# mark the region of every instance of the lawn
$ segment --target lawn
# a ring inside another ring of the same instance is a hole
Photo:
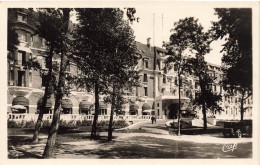
[[[234,151],[226,152],[222,151],[223,144],[217,144],[199,143],[166,139],[159,135],[148,133],[144,130],[136,130],[115,132],[113,142],[107,142],[107,133],[103,132],[99,140],[91,141],[89,137],[89,131],[85,132],[86,128],[82,128],[77,130],[73,130],[69,132],[58,133],[54,154],[55,152],[55,158],[109,158],[131,159],[148,158],[150,159],[155,158],[183,158],[187,159],[194,158],[252,158],[252,142],[243,143],[239,143]],[[9,136],[8,139],[8,147],[9,153],[8,157],[12,159],[19,158],[23,159],[30,158],[40,158],[44,149],[47,138],[47,131],[43,130],[38,144],[31,144],[31,140],[33,129],[8,129]]]

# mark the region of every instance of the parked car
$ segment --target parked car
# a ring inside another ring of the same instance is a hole
[[[180,123],[181,127],[182,128],[186,128],[191,127],[191,123],[189,119],[190,118],[181,118],[181,125]],[[172,120],[171,120],[165,123],[166,127],[177,128],[178,126],[178,119],[174,119]]]
[[[243,136],[247,136],[251,137],[252,135],[252,120],[245,120],[243,121],[228,121],[224,122],[224,126],[223,133],[224,137],[236,137],[241,138]]]

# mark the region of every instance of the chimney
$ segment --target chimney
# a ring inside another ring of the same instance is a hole
[[[150,49],[151,45],[150,42],[151,38],[149,36],[147,39],[147,45]]]

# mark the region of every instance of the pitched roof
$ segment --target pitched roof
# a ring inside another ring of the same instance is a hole
[[[144,58],[144,56],[148,57],[152,57],[153,58],[154,56],[154,47],[152,46],[149,47],[148,45],[141,43],[137,41],[136,40],[137,52],[137,53],[141,54]],[[155,48],[158,52],[159,49],[160,52],[167,53],[167,50],[163,49],[164,48],[155,47]]]

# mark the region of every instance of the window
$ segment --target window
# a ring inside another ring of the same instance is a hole
[[[163,83],[166,83],[166,75],[163,75]]]
[[[18,40],[20,41],[27,42],[27,38],[25,33],[18,33]]]
[[[26,15],[18,14],[17,17],[17,21],[21,22],[25,22],[26,24],[27,20],[27,16]]]
[[[46,69],[47,68],[46,65],[46,57],[42,57],[42,61],[41,65],[42,69]]]
[[[26,61],[26,57],[25,59],[26,56],[26,53],[23,51],[18,51],[18,54],[17,65],[25,65]]]
[[[148,61],[148,59],[144,59],[144,68],[149,68]]]
[[[144,87],[144,92],[145,96],[148,96],[148,92],[147,87]]]
[[[16,85],[21,86],[25,86],[25,72],[23,71],[18,71],[18,84]]]
[[[177,78],[176,76],[174,81],[175,85],[178,85]]]
[[[33,41],[35,42],[39,42],[39,40],[38,36],[33,36]]]
[[[42,87],[46,87],[47,83],[48,77],[47,75],[42,75]]]
[[[177,71],[178,69],[178,65],[176,64],[174,64],[174,71]]]
[[[216,91],[216,85],[213,85],[214,89],[213,89],[215,93]]]
[[[147,82],[147,74],[144,74],[143,81],[143,82]]]

